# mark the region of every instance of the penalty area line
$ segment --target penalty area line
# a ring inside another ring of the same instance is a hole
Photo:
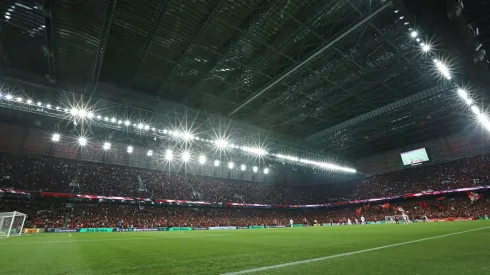
[[[343,257],[364,253],[394,247],[415,243],[452,236],[480,230],[489,229],[490,226],[474,229],[462,231],[441,235],[419,239],[382,246],[361,250],[332,255],[323,257],[297,261],[281,264],[262,267],[244,270],[233,272],[225,273],[220,274],[222,275],[233,275],[246,274],[260,272],[268,270],[276,269],[310,263],[328,260]]]

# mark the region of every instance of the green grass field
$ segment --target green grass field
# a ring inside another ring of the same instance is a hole
[[[389,274],[490,274],[490,221],[474,221],[472,222],[428,223],[401,225],[385,225],[262,229],[226,231],[150,232],[124,233],[49,233],[0,239],[0,274],[198,274]],[[273,268],[258,270],[250,270],[268,266]],[[319,258],[315,261],[306,261]]]

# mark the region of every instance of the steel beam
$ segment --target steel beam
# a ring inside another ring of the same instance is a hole
[[[220,0],[212,11],[210,15],[206,17],[206,18],[202,23],[201,21],[200,27],[197,33],[193,38],[189,45],[182,54],[170,73],[162,85],[158,90],[157,94],[161,94],[165,88],[171,80],[177,73],[181,68],[182,63],[197,46],[197,44],[213,22],[218,14],[223,11],[223,7],[228,1],[224,0]]]
[[[44,10],[49,13],[50,16],[45,18],[46,34],[47,45],[48,51],[47,56],[48,54],[49,75],[51,79],[54,83],[58,83],[58,70],[56,46],[54,36],[55,31],[54,26],[54,0],[49,0],[44,3]]]
[[[196,93],[208,80],[212,78],[212,74],[219,68],[223,66],[230,58],[237,54],[243,44],[244,44],[248,41],[247,37],[254,34],[261,24],[282,5],[276,4],[277,5],[272,5],[264,9],[260,12],[255,14],[248,20],[247,24],[246,31],[236,38],[237,39],[228,45],[223,55],[216,63],[206,76],[199,81],[192,89],[186,98],[186,102],[192,99]]]
[[[390,1],[384,5],[356,24],[338,36],[332,41],[321,48],[294,67],[269,84],[251,97],[244,102],[230,113],[229,115],[232,115],[264,93],[288,76],[293,73],[307,63],[331,47],[343,38],[378,14],[382,11],[388,7],[392,5]]]
[[[131,84],[133,82],[140,68],[142,62],[150,45],[154,35],[161,20],[168,4],[168,0],[161,0],[160,3],[159,7],[157,11],[156,16],[152,22],[152,23],[149,28],[142,47],[138,55],[138,57],[134,71],[135,72],[131,80]]]
[[[372,119],[383,114],[402,107],[413,103],[436,94],[450,87],[449,85],[444,84],[425,90],[413,95],[369,112],[336,125],[331,127],[309,136],[305,138],[309,142],[315,142],[324,136],[341,130],[349,127],[353,127],[358,124],[362,122],[367,120]]]
[[[106,47],[110,32],[110,28],[116,5],[116,0],[109,0],[106,8],[106,12],[104,23],[97,53],[96,60],[92,77],[92,94],[96,90],[98,83],[100,75]]]

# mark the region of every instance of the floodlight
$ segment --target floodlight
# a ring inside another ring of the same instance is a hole
[[[27,104],[32,104],[33,103],[31,99],[28,99],[27,102]]]
[[[204,155],[200,155],[199,158],[199,162],[201,165],[205,163],[206,161],[206,156]]]
[[[166,150],[165,158],[167,161],[171,161],[173,158],[173,154],[171,150]]]
[[[116,118],[112,117],[111,120],[112,123],[115,123],[116,122]]]
[[[80,146],[85,146],[87,143],[87,139],[84,137],[79,137],[78,142]]]
[[[184,162],[188,162],[190,159],[190,153],[187,151],[186,151],[182,153],[182,159]]]
[[[51,141],[54,142],[59,142],[60,140],[60,134],[56,133],[54,133],[51,138]]]
[[[148,150],[147,155],[148,156],[152,156],[153,155],[153,151],[152,150]]]
[[[234,163],[233,162],[229,162],[228,164],[228,168],[231,169],[233,169],[234,165]]]
[[[50,106],[52,105],[48,104],[45,106],[49,109],[52,107]]]
[[[144,128],[145,130],[149,130],[149,125],[145,125]]]
[[[87,113],[87,117],[90,119],[92,119],[94,117],[94,113],[90,111],[90,112]]]
[[[7,94],[6,97],[7,100],[12,100],[13,97],[11,96],[13,95]]]
[[[97,115],[97,119],[101,120],[99,119],[103,118],[99,115]]]
[[[215,141],[216,146],[219,148],[226,148],[228,146],[228,142],[226,140],[222,139],[219,139]]]
[[[23,98],[21,97],[17,97],[16,101],[17,99],[17,102],[22,102],[23,100]]]
[[[479,116],[481,114],[479,108],[477,106],[473,105],[472,107],[471,105],[471,109],[473,112],[474,113]]]
[[[155,128],[153,126],[152,131],[155,131]]]
[[[108,121],[110,119],[108,117],[104,117],[104,121]]]
[[[141,123],[139,123],[137,126],[138,129],[141,129],[145,126]]]
[[[37,102],[37,106],[41,106],[43,104],[41,102]]]
[[[449,71],[448,67],[440,61],[436,60],[434,60],[435,63],[437,68],[441,74],[447,78],[449,81],[452,78]]]
[[[254,166],[253,168],[253,172],[256,173],[258,171],[258,167]]]
[[[193,137],[193,135],[189,133],[185,132],[184,131],[183,138],[186,142],[187,141],[192,139]]]
[[[132,146],[128,146],[127,149],[127,153],[131,154],[133,151],[133,147]]]
[[[422,46],[422,50],[425,52],[431,51],[429,50],[431,49],[430,45],[426,44],[422,45],[420,46]]]
[[[117,123],[119,124],[122,124],[122,121],[120,120],[119,119]]]
[[[412,38],[416,38],[418,35],[419,34],[415,31],[412,31],[410,34]]]
[[[263,172],[265,173],[263,174],[268,174],[269,173],[269,169],[268,168],[264,168]]]
[[[131,124],[129,120],[126,120],[124,123],[125,126],[129,126]]]
[[[241,171],[245,171],[246,169],[246,165],[242,164],[240,168],[241,168]]]
[[[103,147],[102,146],[103,150],[109,150],[111,147],[111,143],[107,142],[104,142]]]
[[[470,96],[468,94],[465,90],[461,89],[458,89],[457,91],[459,96],[469,105],[471,105],[472,101],[472,99],[468,97]]]
[[[58,106],[57,105],[55,109],[58,110],[61,108]]]
[[[219,160],[215,160],[214,162],[214,166],[217,167],[220,165],[220,161]]]

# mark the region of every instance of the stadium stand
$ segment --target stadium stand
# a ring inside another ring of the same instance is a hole
[[[22,156],[3,155],[0,165],[3,175],[9,175],[0,182],[0,187],[31,191],[42,191],[99,195],[180,200],[196,200],[214,202],[234,202],[288,204],[306,204],[358,199],[365,199],[424,192],[474,186],[486,185],[490,171],[488,163],[490,155],[476,156],[433,165],[417,167],[373,176],[361,181],[336,184],[293,186],[277,186],[248,182],[170,173],[152,170],[147,170],[82,162]],[[69,185],[75,181],[77,186]]]

